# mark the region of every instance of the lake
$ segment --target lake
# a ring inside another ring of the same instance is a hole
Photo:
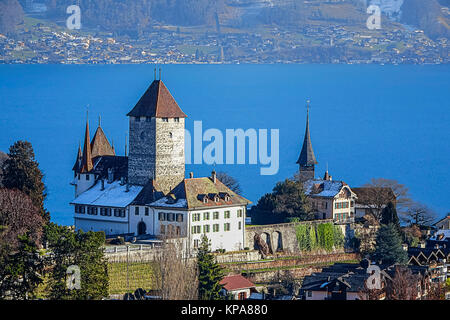
[[[186,127],[193,132],[193,122],[202,120],[203,132],[209,128],[216,128],[224,132],[228,128],[279,129],[280,156],[278,173],[274,175],[260,175],[260,164],[216,165],[216,171],[226,171],[240,182],[243,195],[255,203],[264,194],[270,192],[276,182],[292,176],[298,168],[296,164],[303,140],[306,115],[305,100],[311,99],[310,126],[312,143],[318,162],[315,176],[323,176],[327,164],[333,179],[346,181],[351,187],[361,186],[373,177],[395,179],[409,187],[413,199],[431,207],[441,216],[450,211],[449,182],[449,148],[450,66],[315,65],[163,65],[162,79],[188,117]],[[89,108],[92,139],[100,114],[103,129],[119,155],[123,154],[128,125],[127,115],[154,78],[154,65],[0,65],[0,150],[7,152],[9,146],[17,140],[24,139],[32,143],[48,189],[47,207],[54,222],[69,225],[73,223],[72,210],[68,203],[73,199],[74,189],[69,184],[73,176],[72,170],[79,142],[83,139],[87,104]],[[193,171],[196,177],[209,175],[214,166],[203,164],[186,165],[186,173]]]

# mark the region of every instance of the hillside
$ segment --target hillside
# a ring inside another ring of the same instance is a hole
[[[17,0],[0,0],[0,34],[11,34],[15,33],[17,25],[23,22],[24,13],[21,6]]]
[[[443,5],[450,6],[450,0],[404,0],[402,8],[403,13],[402,15],[401,22],[416,26],[424,31],[430,38],[437,38],[441,37],[450,38],[450,15],[448,9],[443,8]]]

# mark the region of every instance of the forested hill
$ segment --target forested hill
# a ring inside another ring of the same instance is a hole
[[[120,34],[140,35],[155,23],[184,26],[209,25],[215,25],[216,12],[220,18],[221,24],[230,24],[234,27],[249,27],[260,24],[300,26],[307,24],[344,24],[350,26],[364,26],[367,19],[366,6],[369,0],[342,0],[338,1],[320,0],[300,1],[280,0],[128,0],[39,0],[45,1],[48,9],[46,17],[61,23],[67,15],[66,11],[67,7],[75,3],[79,3],[82,13],[82,23],[86,26],[95,27]],[[450,37],[450,12],[448,8],[450,0],[402,0],[400,22],[422,29],[430,38]],[[0,33],[8,33],[13,32],[15,28],[23,19],[23,12],[18,2],[25,4],[26,0],[0,0]]]
[[[84,23],[93,26],[97,26],[117,32],[121,32],[136,31],[140,32],[148,27],[152,21],[161,22],[167,24],[182,25],[187,26],[208,24],[214,21],[214,13],[224,7],[224,0],[113,0],[80,0],[80,6],[82,11]],[[50,0],[48,4],[48,14],[50,18],[66,17],[66,8],[74,2],[73,0]]]
[[[0,34],[10,34],[15,32],[17,25],[23,22],[24,13],[21,6],[17,0],[0,0]]]

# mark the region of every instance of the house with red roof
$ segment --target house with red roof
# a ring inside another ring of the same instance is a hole
[[[231,275],[223,278],[220,284],[223,285],[223,293],[226,297],[231,294],[234,300],[244,300],[249,298],[252,292],[257,292],[255,284],[250,281],[241,275]]]

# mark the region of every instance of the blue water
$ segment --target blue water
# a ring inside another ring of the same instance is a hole
[[[327,165],[334,178],[343,180],[351,186],[360,186],[374,176],[395,179],[409,187],[413,198],[431,207],[441,216],[450,210],[449,146],[450,66],[274,65],[168,65],[163,67],[163,80],[187,116],[187,128],[192,130],[193,120],[203,120],[203,130],[210,128],[280,129],[280,169],[276,176],[260,176],[260,165],[216,165],[216,171],[226,171],[240,181],[245,196],[255,203],[261,195],[270,191],[276,182],[293,175],[297,168],[296,162],[303,139],[305,120],[305,99],[311,99],[311,117],[310,122],[312,142],[318,162],[317,175],[322,175]],[[7,152],[8,147],[17,139],[27,139],[33,144],[37,158],[44,173],[49,195],[46,204],[51,213],[53,221],[63,224],[73,224],[71,208],[68,204],[73,198],[73,188],[69,184],[79,141],[83,139],[86,105],[90,104],[91,135],[96,128],[98,114],[102,115],[102,126],[109,139],[113,140],[118,154],[123,154],[125,137],[128,131],[127,113],[134,105],[153,79],[153,65],[99,66],[27,65],[1,65],[0,70],[0,150]],[[212,167],[206,165],[188,165],[185,172],[194,171],[196,177],[210,174]]]

